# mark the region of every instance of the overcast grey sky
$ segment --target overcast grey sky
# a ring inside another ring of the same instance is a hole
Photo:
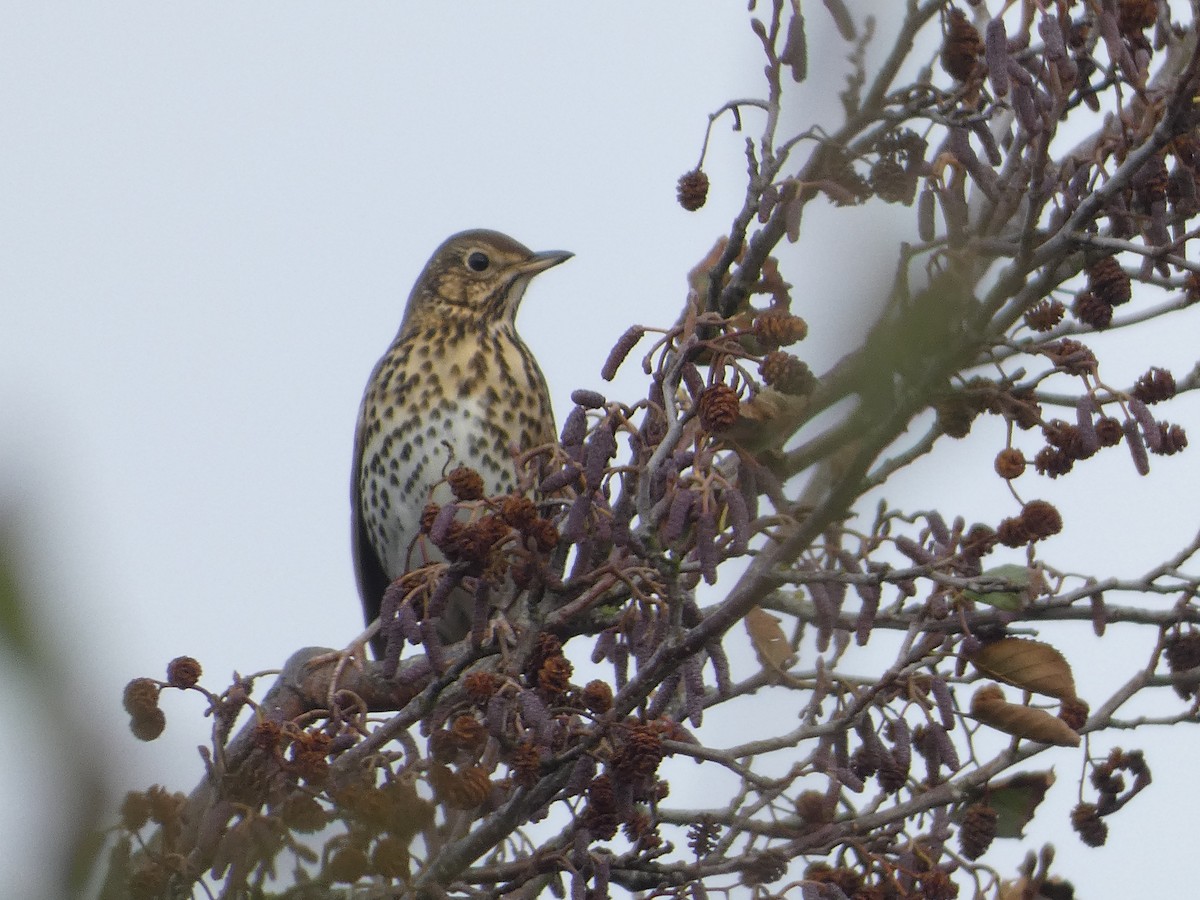
[[[726,227],[742,196],[742,137],[719,127],[709,150],[714,183],[708,208],[690,216],[674,202],[674,179],[695,163],[708,112],[730,98],[760,93],[761,67],[743,3],[561,4],[7,2],[0,39],[0,502],[27,530],[21,547],[42,633],[66,669],[72,708],[88,721],[121,790],[157,782],[187,791],[196,780],[209,723],[193,697],[167,698],[168,731],[149,746],[129,737],[120,707],[121,688],[132,676],[159,676],[170,657],[197,656],[215,688],[232,672],[275,667],[301,645],[344,645],[362,625],[348,553],[348,470],[355,413],[365,378],[399,323],[408,289],[432,249],[451,232],[470,227],[499,228],[535,249],[571,249],[577,258],[534,282],[519,323],[547,373],[561,418],[572,388],[588,385],[632,401],[642,392],[635,355],[615,387],[601,385],[597,372],[612,343],[630,323],[669,325],[683,300],[685,274]],[[888,225],[904,218],[876,204],[859,220],[813,212],[784,265],[814,334],[804,351],[817,370],[837,357],[872,291],[891,271]],[[1098,546],[1074,548],[1083,564],[1129,576],[1152,557],[1163,526],[1153,504],[1194,511],[1196,489],[1179,485],[1188,454],[1154,463],[1159,480],[1138,481],[1124,459],[1078,482],[1077,494],[1043,490],[1070,515],[1146,514],[1148,532],[1117,531]],[[1062,821],[1035,824],[1029,847],[1053,839],[1082,896],[1115,896],[1112,885],[1144,885],[1145,869],[1128,863],[1161,849],[1162,837],[1147,799],[1113,822],[1114,850],[1083,850]],[[28,730],[0,729],[1,790],[33,806],[58,803],[37,717],[14,691],[3,699],[6,720]],[[967,467],[918,467],[902,489],[918,504],[932,479],[965,515],[983,519],[1011,514],[1011,498]],[[12,896],[31,896],[47,845],[30,823],[11,815],[0,824],[1,882]],[[819,120],[844,48],[831,39],[813,43],[815,82],[794,91],[796,121]],[[1074,803],[1075,759],[1058,756],[1064,810]],[[1117,384],[1169,358],[1133,356]],[[1186,542],[1196,522],[1185,513],[1171,546]],[[1172,742],[1189,759],[1198,736],[1188,731]],[[980,440],[986,467],[996,445]]]

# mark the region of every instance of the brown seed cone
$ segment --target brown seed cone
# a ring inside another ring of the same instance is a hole
[[[167,681],[173,686],[179,688],[187,688],[195,686],[198,682],[202,674],[202,669],[200,663],[192,657],[182,656],[174,659],[168,664],[167,675]]]
[[[1104,417],[1097,420],[1094,427],[1100,444],[1105,447],[1114,446],[1120,442],[1124,434],[1121,424],[1115,417]]]
[[[914,198],[917,180],[914,174],[910,174],[902,163],[894,157],[885,155],[880,157],[873,165],[868,176],[868,182],[877,197],[889,203],[911,204]]]
[[[1077,341],[1070,339],[1063,339],[1043,346],[1041,352],[1049,358],[1056,366],[1073,375],[1078,375],[1094,373],[1097,367],[1097,359],[1089,348]]]
[[[937,417],[937,423],[946,435],[952,438],[961,439],[968,435],[978,410],[960,393],[954,393],[940,398],[935,402],[934,407]]]
[[[698,413],[702,427],[708,432],[719,432],[729,428],[738,420],[740,403],[736,390],[724,384],[715,384],[705,389],[698,399]]]
[[[1114,256],[1101,258],[1088,268],[1089,287],[1097,298],[1111,306],[1118,306],[1131,300],[1131,284],[1129,276],[1123,270]]]
[[[1026,313],[1024,318],[1027,325],[1032,329],[1039,332],[1046,332],[1051,330],[1060,323],[1065,313],[1065,307],[1060,301],[1048,298],[1042,300]]]
[[[986,851],[995,837],[998,815],[996,810],[984,803],[974,803],[966,808],[963,815],[958,836],[963,855],[972,860],[977,859]]]
[[[794,315],[782,307],[772,307],[761,312],[755,317],[752,327],[753,334],[764,347],[773,350],[799,342],[807,336],[808,326],[804,319]]]
[[[1089,706],[1084,700],[1077,698],[1063,699],[1058,717],[1073,730],[1078,731],[1086,724],[1090,710]]]
[[[1071,811],[1071,820],[1072,826],[1085,844],[1091,847],[1099,847],[1105,844],[1108,831],[1107,825],[1101,818],[1096,807],[1089,803],[1080,803]]]
[[[447,481],[455,498],[460,501],[468,501],[482,499],[484,492],[482,476],[474,469],[464,466],[458,466],[448,474]]]
[[[1176,382],[1170,371],[1160,367],[1152,367],[1136,381],[1133,391],[1133,396],[1147,404],[1152,404],[1172,398],[1176,392]]]
[[[807,364],[793,355],[782,351],[773,351],[764,357],[759,370],[765,383],[786,394],[794,396],[806,396],[812,392],[816,385],[816,379]]]
[[[1113,306],[1099,298],[1090,291],[1081,291],[1076,296],[1072,309],[1074,316],[1081,322],[1093,328],[1100,330],[1108,327],[1111,323],[1113,315]]]
[[[1021,518],[1025,527],[1031,536],[1031,540],[1039,540],[1061,532],[1063,523],[1061,516],[1057,509],[1050,503],[1040,500],[1034,500],[1027,503],[1022,511]]]
[[[597,680],[592,680],[585,686],[582,695],[582,700],[586,708],[595,713],[602,714],[606,712],[612,707],[613,699],[612,687],[605,682]]]
[[[1004,519],[997,528],[996,533],[997,541],[1006,546],[1016,548],[1028,544],[1032,538],[1021,517]]]
[[[709,184],[709,179],[703,171],[697,168],[686,173],[679,178],[677,185],[677,200],[686,211],[695,211],[703,207],[706,201]]]
[[[995,471],[1003,478],[1007,480],[1015,479],[1024,473],[1027,464],[1023,452],[1016,448],[1009,447],[1001,451],[996,457],[994,463]]]

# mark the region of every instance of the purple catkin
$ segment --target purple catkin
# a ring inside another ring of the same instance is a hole
[[[956,749],[946,730],[940,725],[935,723],[928,726],[929,732],[933,737],[934,743],[937,749],[937,754],[940,761],[944,766],[952,771],[958,771],[962,766]]]
[[[588,441],[585,449],[584,470],[587,487],[592,490],[598,489],[603,479],[609,461],[616,452],[617,446],[612,419],[606,418],[595,430]]]
[[[1098,637],[1103,637],[1106,630],[1107,620],[1107,612],[1102,591],[1095,591],[1089,597],[1092,624],[1094,633]]]
[[[972,132],[978,139],[986,154],[989,163],[994,166],[999,166],[1003,163],[1004,159],[996,139],[985,121],[979,121],[972,125]]]
[[[888,723],[888,732],[893,744],[892,754],[900,770],[907,771],[911,763],[911,732],[907,723],[903,718],[897,718]]]
[[[439,510],[430,527],[430,538],[433,543],[440,547],[447,539],[451,525],[455,520],[458,509],[456,503],[448,503]]]
[[[591,856],[593,864],[593,889],[592,896],[599,897],[609,897],[609,889],[608,891],[612,855],[608,852],[602,850],[595,853]]]
[[[903,535],[901,535],[895,538],[895,547],[913,562],[919,565],[930,565],[934,560],[933,556],[911,539]]]
[[[687,718],[693,727],[699,728],[702,724],[705,694],[705,688],[702,671],[702,657],[698,654],[693,654],[682,663],[685,706]]]
[[[561,533],[574,543],[581,543],[587,536],[587,525],[592,503],[591,494],[586,492],[579,495],[572,505]]]
[[[571,396],[571,400],[579,406],[589,409],[597,409],[603,407],[607,401],[604,395],[596,391],[582,388],[572,392]]]
[[[1149,462],[1145,444],[1139,431],[1135,419],[1126,419],[1122,424],[1123,431],[1137,472],[1145,477],[1149,472]]]
[[[595,551],[595,541],[589,536],[577,544],[575,558],[567,580],[572,580],[584,577],[591,571],[593,562],[593,555]]]
[[[680,489],[675,494],[670,505],[663,530],[662,539],[667,544],[672,543],[682,536],[688,523],[691,511],[697,496],[690,490]]]
[[[441,641],[437,633],[436,620],[427,617],[420,622],[421,641],[427,657],[434,670],[441,672],[445,670],[445,660]]]
[[[826,9],[832,18],[842,40],[849,42],[855,42],[857,33],[853,18],[842,0],[823,0]]]
[[[875,729],[869,713],[863,715],[856,726],[856,730],[867,752],[877,760],[883,756],[885,749]]]
[[[932,242],[936,235],[935,211],[936,193],[929,189],[925,189],[920,192],[917,205],[918,235],[923,242]]]
[[[717,577],[718,552],[716,544],[717,531],[714,514],[710,508],[701,510],[696,523],[696,553],[702,575],[706,583],[711,585],[716,583]]]
[[[644,327],[635,325],[627,329],[618,340],[610,352],[601,369],[601,377],[606,381],[612,381],[618,369],[628,355],[644,335],[646,330]]]
[[[1058,60],[1066,57],[1067,52],[1060,24],[1056,15],[1047,15],[1040,18],[1038,22],[1038,32],[1044,43],[1046,52],[1046,58],[1050,60]]]
[[[426,605],[425,617],[435,619],[440,618],[445,610],[447,599],[461,579],[451,572],[447,571],[440,576],[434,589]]]
[[[403,604],[397,611],[393,626],[402,639],[415,646],[421,642],[420,629],[419,624],[420,620],[412,604]]]
[[[1098,451],[1100,446],[1099,438],[1095,430],[1093,416],[1098,410],[1093,396],[1089,393],[1084,393],[1076,400],[1076,416],[1081,449],[1088,457]]]
[[[551,725],[549,712],[545,704],[534,690],[522,690],[518,696],[518,700],[524,724],[535,732],[539,744],[543,742],[549,734]]]
[[[653,720],[659,718],[664,714],[669,704],[674,697],[682,679],[681,672],[674,670],[665,677],[653,695],[646,709],[646,719]]]
[[[385,626],[393,620],[401,607],[405,592],[401,585],[399,579],[389,584],[382,596],[378,617],[381,624]]]
[[[563,789],[564,796],[569,797],[580,795],[584,792],[594,777],[596,769],[595,759],[590,754],[584,754],[576,760],[571,773]]]
[[[825,652],[829,647],[834,627],[836,623],[836,609],[825,585],[819,582],[812,582],[807,585],[814,608],[814,618],[818,628],[816,643],[818,652]]]
[[[634,513],[634,503],[633,492],[623,487],[616,502],[612,507],[611,526],[611,532],[614,545],[621,547],[627,546],[631,539],[630,526]]]
[[[612,658],[614,649],[617,641],[616,628],[609,628],[602,631],[597,637],[591,656],[591,660],[594,664],[598,664],[607,659]]]
[[[509,705],[507,695],[497,692],[488,701],[485,712],[484,721],[490,734],[499,739],[503,739],[505,735],[507,716]]]
[[[580,467],[574,463],[569,463],[558,471],[547,476],[540,484],[539,490],[544,493],[553,493],[567,486],[576,482],[581,472]]]
[[[720,698],[725,699],[732,695],[733,688],[728,658],[724,651],[723,647],[719,641],[714,641],[706,646],[715,676],[717,693]]]
[[[1009,86],[1007,71],[1009,58],[1005,25],[1001,16],[989,21],[984,34],[985,52],[985,60],[987,64],[989,81],[996,96],[1002,97],[1007,94]]]
[[[1018,121],[1024,131],[1028,134],[1035,134],[1041,131],[1041,120],[1036,107],[1032,89],[1018,81],[1013,86],[1011,93],[1012,98],[1011,102]],[[1025,71],[1014,63],[1009,71],[1015,73]]]
[[[833,736],[834,758],[838,766],[843,767],[849,765],[850,757],[848,733],[840,729],[834,732]]]
[[[981,640],[973,634],[969,634],[964,636],[960,644],[960,655],[964,657],[970,657],[979,652],[983,645]]]
[[[863,646],[868,642],[872,626],[880,604],[882,591],[878,585],[861,583],[855,585],[855,589],[860,599],[861,605],[855,624],[855,638],[858,645]]]
[[[841,784],[854,793],[861,793],[865,787],[865,783],[852,769],[847,766],[839,766],[834,771],[835,776]]]
[[[789,68],[794,82],[799,83],[804,81],[807,75],[807,44],[803,17],[797,10],[789,20],[783,52],[779,55],[779,62]]]
[[[638,610],[639,614],[634,617],[632,621],[626,624],[625,637],[625,642],[639,665],[645,661],[652,650],[648,651],[647,647],[650,642],[647,637],[652,628],[651,613],[643,608]]]
[[[614,644],[611,656],[616,686],[618,692],[624,689],[628,683],[629,648],[626,642],[620,640]]]
[[[405,636],[401,630],[400,617],[389,620],[386,620],[381,632],[385,635],[385,651],[382,666],[383,675],[387,680],[394,677],[398,669]],[[412,617],[414,626],[416,626],[415,613]]]
[[[925,515],[932,535],[942,550],[948,549],[952,544],[950,532],[943,517],[938,511],[933,511]]]
[[[804,203],[797,197],[788,203],[785,208],[784,213],[785,224],[787,237],[790,243],[795,243],[799,238]]]
[[[1158,452],[1161,448],[1162,441],[1161,432],[1155,419],[1145,403],[1135,397],[1128,400],[1128,406],[1129,410],[1140,425],[1145,444],[1151,452]]]
[[[951,152],[966,169],[989,200],[996,201],[999,197],[997,176],[995,172],[981,161],[970,145],[968,133],[963,127],[952,127],[949,132],[947,144]]]
[[[561,431],[560,440],[564,446],[569,447],[582,445],[587,433],[587,415],[583,406],[576,406],[569,413]]]
[[[729,516],[729,525],[731,540],[729,551],[731,555],[741,555],[746,553],[748,549],[749,533],[749,516],[744,497],[737,489],[730,489],[723,492]]]
[[[592,840],[591,832],[585,827],[581,825],[575,829],[573,836],[571,860],[577,870],[584,870],[590,857],[589,850]]]
[[[952,694],[945,680],[939,675],[935,673],[930,680],[930,689],[938,708],[943,726],[948,730],[952,730],[955,726],[955,714]]]

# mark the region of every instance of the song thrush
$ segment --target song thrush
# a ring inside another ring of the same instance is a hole
[[[514,450],[527,450],[556,437],[549,394],[542,372],[514,326],[517,310],[527,285],[535,275],[570,258],[572,253],[557,251],[535,253],[502,233],[476,229],[451,236],[433,254],[411,291],[398,334],[370,376],[360,409],[355,440],[351,498],[353,554],[361,602],[368,625],[379,615],[382,593],[392,581],[412,569],[441,558],[427,541],[417,541],[422,511],[429,501],[444,503],[451,498],[443,479],[447,470],[463,464],[480,472],[488,496],[515,488]],[[465,635],[474,611],[470,595],[450,601],[438,629],[444,640],[458,640]],[[386,639],[377,634],[372,643],[377,656],[382,656]]]

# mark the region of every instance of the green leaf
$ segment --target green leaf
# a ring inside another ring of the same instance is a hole
[[[1009,589],[981,592],[966,589],[962,590],[962,596],[970,600],[1007,611],[1018,611],[1023,608],[1028,599],[1028,592],[1031,582],[1030,570],[1027,566],[1018,564],[1004,564],[983,572],[981,577],[1006,581],[1013,587]]]

